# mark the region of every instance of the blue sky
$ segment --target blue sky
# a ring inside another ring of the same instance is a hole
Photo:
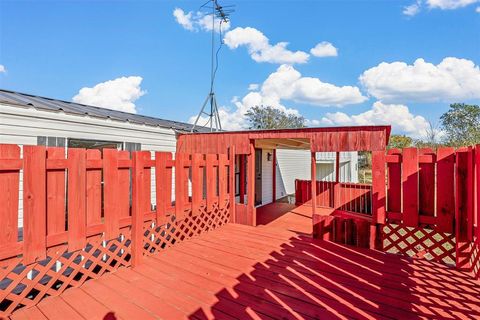
[[[234,129],[247,125],[242,114],[255,104],[268,104],[286,111],[303,115],[310,125],[346,125],[392,123],[396,132],[420,137],[428,122],[438,123],[439,117],[452,102],[480,103],[480,2],[474,0],[364,1],[243,1],[223,0],[222,4],[236,4],[236,9],[228,30],[223,30],[226,42],[221,52],[216,91],[224,126]],[[0,1],[0,66],[0,88],[55,98],[99,105],[169,119],[187,121],[197,113],[209,89],[210,34],[200,20],[204,17],[198,11],[203,1]],[[310,49],[323,42],[316,55]],[[248,91],[249,84],[257,84],[258,88]],[[289,42],[286,46],[278,46],[278,42]]]

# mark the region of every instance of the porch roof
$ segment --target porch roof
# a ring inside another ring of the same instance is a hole
[[[209,153],[226,153],[229,147],[235,146],[235,152],[239,154],[248,154],[250,151],[250,141],[253,139],[257,147],[262,144],[271,148],[282,148],[309,149],[313,152],[346,151],[374,151],[385,150],[388,143],[391,130],[391,126],[351,126],[349,127],[324,127],[308,128],[286,129],[262,130],[228,131],[201,133],[183,133],[178,136],[177,148],[177,152],[198,153],[198,152]]]

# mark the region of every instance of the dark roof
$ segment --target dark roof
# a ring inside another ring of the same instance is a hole
[[[87,105],[38,96],[0,89],[0,103],[5,103],[27,107],[32,107],[38,110],[42,110],[58,112],[62,111],[68,114],[79,115],[86,115],[99,118],[108,119],[138,124],[168,128],[189,133],[193,125],[186,123],[162,119],[130,113],[104,108]],[[198,128],[197,132],[202,132],[209,131],[207,128]]]

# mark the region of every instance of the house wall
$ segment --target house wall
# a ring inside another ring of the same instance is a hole
[[[297,150],[277,149],[277,156],[276,185],[276,199],[284,198],[287,195],[295,193],[295,179],[311,180],[311,175],[310,150]],[[357,152],[342,152],[340,155],[340,181],[347,182],[358,182],[358,156]],[[335,162],[336,156],[335,152],[320,152],[316,154],[317,162],[317,179],[325,181],[335,181]],[[262,174],[267,174],[271,172],[271,166],[267,166],[270,168],[264,167]],[[268,181],[261,185],[263,189],[268,182],[271,190],[271,173]],[[271,195],[267,200],[271,201]],[[269,203],[264,201],[264,204]],[[266,192],[264,189],[262,193]]]
[[[0,143],[7,144],[30,145],[37,145],[37,136],[73,138],[140,143],[142,150],[175,152],[176,146],[176,134],[172,129],[135,124],[119,121],[67,114],[60,112],[39,111],[33,108],[25,108],[0,104]],[[19,225],[23,225],[23,193],[20,189],[19,209]],[[155,204],[155,180],[152,178],[152,203]]]

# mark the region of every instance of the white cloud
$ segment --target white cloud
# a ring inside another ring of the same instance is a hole
[[[177,22],[178,23],[183,27],[188,30],[193,31],[194,29],[192,18],[192,11],[187,14],[181,9],[179,8],[175,8],[173,12],[173,14]]]
[[[428,4],[429,8],[436,8],[444,10],[451,10],[461,8],[478,2],[478,0],[426,0],[427,4]]]
[[[221,122],[224,129],[233,130],[238,130],[247,128],[248,124],[245,117],[246,112],[252,107],[261,105],[270,106],[278,109],[290,114],[300,115],[299,111],[295,109],[286,107],[283,103],[286,101],[293,101],[306,103],[321,106],[343,106],[343,105],[360,103],[366,100],[357,87],[346,86],[340,87],[324,82],[317,78],[308,77],[304,77],[295,69],[291,66],[287,65],[281,65],[276,71],[269,75],[262,85],[258,87],[259,91],[252,91],[245,95],[241,100],[235,97],[232,101],[234,107],[221,107],[219,111]],[[192,116],[189,120],[192,124],[195,120],[196,116]],[[207,119],[202,117],[199,123],[204,124]]]
[[[323,41],[323,42],[318,43],[315,47],[310,50],[310,52],[313,56],[320,57],[333,57],[338,56],[337,48],[333,46],[330,42]]]
[[[480,6],[476,8],[475,11],[478,13],[480,13]]]
[[[254,91],[259,89],[259,84],[253,83],[249,85],[248,88],[249,91]]]
[[[406,134],[415,138],[422,138],[426,136],[427,131],[429,128],[429,123],[425,118],[419,115],[415,115],[411,113],[406,105],[398,104],[385,104],[380,101],[376,101],[370,110],[356,115],[348,115],[342,112],[328,113],[319,121],[314,121],[313,123],[318,125],[319,124],[330,126],[372,125],[392,125],[392,132],[398,134]]]
[[[246,46],[251,58],[257,62],[261,62],[276,63],[280,64],[285,63],[289,64],[302,63],[306,63],[309,58],[309,54],[302,51],[296,51],[294,52],[287,49],[288,42],[280,42],[274,45],[271,45],[268,38],[260,31],[254,28],[248,27],[244,28],[238,27],[226,33],[224,41],[227,46],[231,49],[235,49],[241,46]]]
[[[303,77],[294,67],[287,65],[282,65],[266,79],[262,86],[261,92],[263,96],[268,97],[277,101],[283,100],[287,100],[319,106],[342,106],[350,104],[355,104],[363,102],[368,99],[362,95],[358,87],[352,86],[344,86],[340,87],[329,83],[323,82],[318,78],[310,77]]]
[[[6,73],[6,69],[5,66],[0,64],[0,73]]]
[[[411,65],[406,64],[405,62],[381,63],[377,66],[367,70],[361,75],[359,79],[370,95],[385,102],[433,102],[437,101],[452,102],[453,100],[480,99],[480,69],[472,61],[465,59],[460,59],[453,57],[445,58],[437,65],[424,61],[424,59],[418,59]]]
[[[213,16],[200,11],[195,12],[191,11],[187,13],[182,9],[178,8],[174,8],[173,15],[178,23],[185,29],[191,31],[211,31],[213,25],[214,27],[216,32],[219,32],[221,27],[222,32],[227,31],[230,27],[230,22],[222,22],[216,17],[214,26],[212,20]]]
[[[73,97],[72,101],[79,103],[127,112],[136,113],[136,107],[134,103],[137,99],[144,95],[145,93],[140,86],[143,79],[139,76],[132,76],[128,77],[123,77],[100,83],[91,88],[85,87],[79,90],[78,94]]]
[[[416,2],[408,6],[405,6],[403,12],[404,15],[410,16],[414,16],[419,13],[421,8],[421,4],[422,4],[420,0],[417,0]]]

